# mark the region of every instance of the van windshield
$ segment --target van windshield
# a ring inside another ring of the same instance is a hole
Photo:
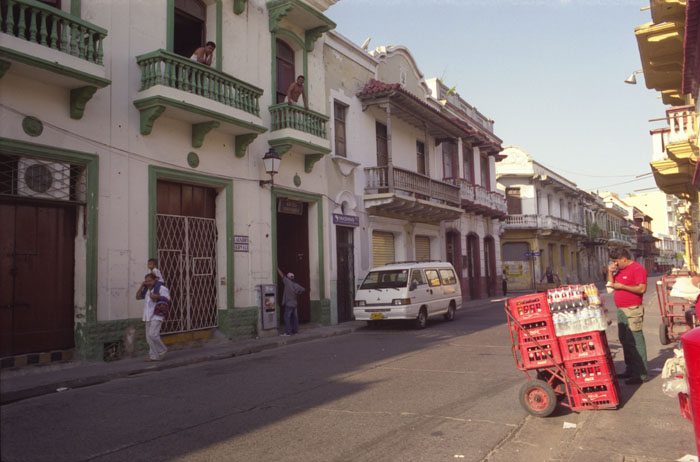
[[[361,289],[371,289],[394,288],[406,287],[408,279],[408,270],[405,269],[401,270],[371,271],[364,280],[360,288]]]

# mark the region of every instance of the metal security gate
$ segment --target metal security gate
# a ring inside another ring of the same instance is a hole
[[[415,236],[415,257],[416,261],[428,261],[431,259],[430,252],[430,238],[427,236]]]
[[[386,232],[373,231],[372,238],[372,249],[373,267],[382,266],[395,260],[394,234]]]
[[[163,333],[173,333],[191,331],[218,326],[216,262],[216,252],[217,232],[215,219],[162,214],[157,214],[157,237],[158,263],[167,287],[170,291],[172,300],[170,312],[162,328]]]

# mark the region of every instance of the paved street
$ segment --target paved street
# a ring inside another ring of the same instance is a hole
[[[143,374],[90,387],[42,396],[2,406],[2,461],[83,460],[115,461],[166,460],[314,461],[347,460],[378,461],[519,461],[557,460],[578,461],[636,460],[641,461],[672,460],[695,452],[692,425],[681,417],[676,401],[661,394],[659,377],[639,388],[623,387],[624,408],[614,411],[595,411],[578,414],[559,408],[552,417],[541,419],[528,416],[518,403],[518,391],[525,378],[513,365],[501,302],[494,302],[459,312],[456,322],[433,321],[426,330],[416,331],[405,325],[391,325],[377,330],[363,329],[351,334],[287,346],[247,356]],[[662,366],[657,337],[658,307],[650,307],[646,328],[651,369]],[[577,429],[563,429],[563,422],[577,423]],[[646,299],[649,304],[656,298],[652,288]]]

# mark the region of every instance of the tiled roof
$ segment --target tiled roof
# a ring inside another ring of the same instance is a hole
[[[400,83],[388,84],[375,79],[371,79],[365,86],[357,95],[359,97],[373,95],[380,93],[387,92],[393,90],[401,90],[403,93],[410,94],[410,93],[402,89]]]

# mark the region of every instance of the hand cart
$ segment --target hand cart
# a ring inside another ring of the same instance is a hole
[[[517,368],[527,376],[527,382],[520,388],[519,399],[524,409],[534,416],[548,417],[555,409],[558,402],[574,411],[594,409],[616,408],[619,402],[619,389],[604,333],[596,331],[556,337],[545,293],[538,293],[507,300],[505,307],[514,360]]]
[[[679,340],[681,335],[692,328],[686,321],[685,315],[685,311],[692,307],[692,301],[670,296],[670,293],[677,279],[681,277],[689,277],[690,274],[678,273],[680,274],[664,275],[656,284],[656,289],[662,321],[659,327],[659,337],[662,345],[666,345]],[[697,324],[695,317],[694,324]]]

